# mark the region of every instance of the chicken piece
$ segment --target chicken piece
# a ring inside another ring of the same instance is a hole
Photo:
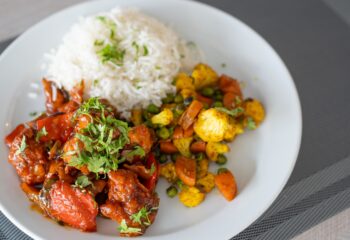
[[[174,118],[173,113],[170,109],[165,108],[159,113],[153,116],[151,119],[152,124],[158,124],[163,126],[167,126],[168,125],[172,122]]]
[[[43,79],[42,82],[46,99],[46,109],[47,113],[51,114],[55,113],[59,111],[58,109],[64,105],[68,100],[68,94],[61,89],[58,88],[54,82]]]
[[[224,140],[226,131],[228,131],[229,127],[229,116],[225,113],[221,112],[214,108],[212,108],[201,112],[198,116],[198,118],[194,125],[194,130],[197,135],[203,140],[207,142],[210,141],[215,142],[219,142],[223,140]]]
[[[137,236],[143,234],[148,226],[154,222],[156,216],[159,203],[159,197],[152,191],[151,191],[139,182],[136,173],[128,170],[120,169],[116,171],[112,171],[108,173],[109,180],[108,182],[109,190],[107,203],[101,206],[101,211],[103,215],[117,221],[120,225],[120,235],[125,236]]]
[[[194,80],[194,85],[196,90],[203,88],[203,87],[215,85],[218,81],[218,76],[216,72],[209,66],[205,64],[201,63],[200,63],[195,66],[191,75]]]
[[[76,137],[72,137],[64,144],[63,148],[63,152],[62,159],[63,159],[65,163],[69,164],[72,159],[76,156],[77,156],[77,153],[84,149],[84,143]],[[80,170],[83,174],[88,175],[90,172],[86,164],[81,166],[73,166],[76,168]]]
[[[153,143],[154,138],[153,135],[149,129],[144,125],[140,125],[134,127],[129,131],[128,136],[130,140],[130,143],[133,144],[139,145],[145,150],[146,154],[151,150]]]
[[[201,192],[200,191],[198,188],[194,187],[184,187],[181,192],[180,191],[179,198],[180,202],[184,204],[187,207],[194,207],[198,205],[204,200],[205,196],[205,194]]]
[[[93,198],[89,193],[78,188],[75,188],[63,181],[56,181],[52,186],[48,193],[47,206],[48,206],[45,210],[47,211],[48,215],[55,219],[63,222],[72,227],[85,231],[89,232],[96,231],[96,217],[98,213],[98,209],[97,204]]]
[[[30,185],[37,184],[44,182],[47,168],[48,164],[47,158],[45,152],[45,146],[42,145],[36,142],[34,132],[32,129],[28,128],[23,131],[22,133],[15,137],[10,147],[8,158],[8,160],[15,168],[18,174],[22,181]]]

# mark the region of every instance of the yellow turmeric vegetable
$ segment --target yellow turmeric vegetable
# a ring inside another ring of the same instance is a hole
[[[215,142],[219,142],[225,139],[225,133],[228,131],[229,127],[229,117],[227,114],[220,111],[214,108],[210,108],[210,109],[203,111],[198,115],[198,119],[195,123],[194,128],[195,133],[203,140],[207,142],[210,141]]]
[[[142,109],[132,109],[131,114],[131,119],[132,123],[136,126],[141,124],[142,122]]]
[[[243,107],[245,111],[244,114],[248,119],[250,116],[256,125],[257,127],[263,121],[265,117],[265,113],[263,105],[257,100],[253,99],[248,99],[250,100],[246,100],[243,104]]]
[[[170,109],[166,108],[161,111],[161,112],[156,115],[155,115],[151,118],[151,122],[154,124],[159,124],[163,126],[165,126],[171,123],[173,119],[174,118],[173,113]]]
[[[209,66],[205,64],[201,63],[195,66],[191,75],[194,80],[194,85],[196,90],[203,88],[203,87],[215,85],[218,81],[218,76],[216,72]]]
[[[215,175],[209,172],[206,176],[203,177],[198,179],[196,184],[198,188],[205,192],[205,193],[209,193],[215,186]]]
[[[191,155],[190,146],[193,140],[193,137],[188,137],[184,138],[174,139],[173,142],[175,146],[183,156],[187,157],[191,157]]]
[[[176,88],[178,91],[181,90],[185,89],[194,90],[195,88],[193,83],[193,79],[185,73],[181,72],[176,76],[175,81]]]
[[[217,160],[219,154],[222,154],[227,152],[230,150],[227,144],[214,142],[208,142],[206,146],[206,154],[210,160],[215,161]]]
[[[197,179],[202,178],[207,175],[209,166],[209,161],[207,159],[203,159],[197,162]]]
[[[198,205],[204,200],[205,196],[205,194],[201,192],[200,191],[198,188],[194,187],[184,187],[180,193],[179,196],[179,200],[187,207],[194,207]]]
[[[175,167],[174,163],[171,162],[160,166],[160,176],[164,177],[168,182],[172,183],[176,181],[177,179],[177,173],[176,175]]]
[[[235,137],[236,136],[243,133],[244,131],[243,125],[236,122],[235,121],[234,119],[230,117],[229,124],[227,129],[224,135],[224,140],[228,141],[232,141]]]

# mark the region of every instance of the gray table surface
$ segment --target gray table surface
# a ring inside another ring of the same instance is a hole
[[[338,14],[323,2],[318,0],[299,1],[291,0],[237,0],[233,1],[223,0],[205,0],[204,2],[222,9],[244,21],[264,37],[278,52],[290,70],[296,84],[301,101],[303,113],[303,135],[301,149],[295,169],[286,187],[270,209],[252,225],[233,239],[289,239],[331,216],[345,209],[350,207],[350,147],[350,96],[348,92],[350,88],[350,33],[348,24],[341,17],[347,17],[346,4],[339,8],[331,3],[332,7],[338,8]],[[0,239],[28,239],[18,230],[1,214],[0,219]],[[0,43],[0,51],[11,41]]]

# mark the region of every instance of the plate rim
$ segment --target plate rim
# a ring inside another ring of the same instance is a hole
[[[302,116],[302,109],[299,95],[292,75],[284,61],[278,53],[267,40],[254,29],[238,18],[220,9],[205,3],[192,0],[177,0],[177,1],[204,7],[211,11],[214,11],[221,15],[234,20],[238,22],[262,41],[282,64],[283,70],[288,78],[288,81],[291,83],[293,95],[295,96],[296,106],[297,115],[296,117],[298,129],[295,149],[294,150],[293,157],[294,161],[289,164],[288,174],[285,175],[283,181],[280,182],[278,190],[272,193],[268,203],[258,211],[255,212],[254,216],[251,216],[249,220],[242,229],[241,232],[249,226],[267,210],[278,197],[287,183],[295,167],[301,147],[303,125]],[[25,39],[28,34],[38,28],[48,20],[62,14],[67,11],[80,8],[85,5],[89,5],[98,2],[102,3],[105,2],[110,2],[114,1],[118,5],[118,0],[93,0],[91,1],[83,2],[71,5],[53,13],[42,19],[28,28],[11,42],[1,54],[0,57],[0,64],[10,51],[18,44]],[[44,239],[36,233],[29,229],[14,217],[3,205],[0,200],[0,211],[19,229],[29,236],[35,239]],[[165,236],[171,236],[178,233],[188,232],[187,231],[192,228],[187,228],[177,232],[173,232],[166,235],[146,237],[148,238],[159,239]],[[108,239],[113,239],[108,236],[104,236]],[[230,238],[235,236],[229,235]],[[226,232],[224,235],[228,235]]]

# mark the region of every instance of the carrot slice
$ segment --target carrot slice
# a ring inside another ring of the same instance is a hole
[[[203,108],[203,104],[199,101],[197,100],[193,100],[192,102],[186,110],[182,115],[179,120],[179,125],[185,130],[186,130],[194,123],[195,119],[199,113],[202,108]]]
[[[196,153],[205,152],[206,150],[206,142],[202,141],[198,141],[191,144],[193,145],[190,146],[190,150],[192,153]]]
[[[226,171],[221,173],[215,176],[215,184],[219,190],[222,195],[227,199],[225,200],[231,201],[234,199],[237,193],[237,187],[235,179],[232,173],[228,170]]]
[[[198,93],[197,92],[195,96],[197,100],[203,103],[205,103],[209,105],[209,106],[213,104],[212,103],[215,101],[213,99],[205,97]]]
[[[184,137],[184,132],[181,126],[176,126],[173,133],[173,139],[179,139]]]
[[[178,151],[178,150],[172,142],[160,142],[160,151],[164,153],[171,154],[177,153]]]
[[[230,92],[229,92],[225,93],[225,94],[223,98],[223,104],[226,108],[231,109],[235,107],[236,105],[236,99],[237,97],[241,99],[242,99],[242,98],[234,93]]]
[[[219,87],[222,92],[226,93],[230,92],[233,93],[238,96],[242,98],[243,97],[239,83],[237,80],[230,77],[226,75],[221,75],[219,79]]]
[[[192,124],[190,127],[188,127],[185,131],[184,129],[183,137],[185,138],[192,137],[194,132],[194,129]]]
[[[177,175],[183,182],[185,184],[189,186],[194,186],[196,181],[196,160],[188,158],[183,156],[178,156],[175,163],[175,170]]]

